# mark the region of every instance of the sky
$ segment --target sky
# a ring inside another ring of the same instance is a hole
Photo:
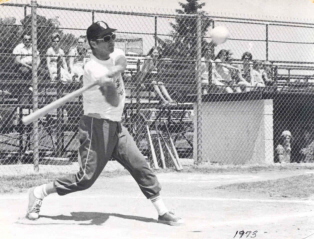
[[[301,22],[314,23],[314,3],[310,0],[199,0],[207,4],[201,9],[205,11],[211,16],[226,16],[230,17],[268,20]],[[43,0],[37,0],[39,5],[58,6],[91,9],[100,9],[137,12],[145,12],[171,14],[175,14],[175,9],[180,9],[179,2],[186,2],[186,0],[90,0],[57,0],[53,1]],[[251,51],[256,58],[261,59],[266,59],[266,47],[264,41],[266,32],[265,26],[233,24],[224,22],[217,22],[216,25],[223,25],[227,26],[230,32],[230,38],[249,39],[245,41],[230,40],[219,47],[233,50],[235,58],[240,58],[243,51]],[[146,53],[154,43],[154,39],[152,35],[154,32],[154,18],[136,17],[129,15],[125,15],[95,14],[95,20],[104,20],[119,30],[121,34],[132,31],[132,37],[140,36],[143,40],[143,53]],[[314,49],[313,44],[285,44],[271,43],[269,46],[269,56],[270,60],[285,60],[314,61]],[[50,18],[57,17],[61,23],[62,27],[69,28],[67,31],[77,36],[84,35],[85,29],[91,24],[91,13],[57,11],[45,9],[43,10],[38,10],[38,14],[44,15]],[[270,26],[269,31],[270,40],[278,41],[309,42],[313,42],[314,29],[304,29],[290,28],[279,26]],[[174,19],[162,18],[158,18],[158,32],[161,38],[167,38],[161,34],[168,34],[172,29],[169,24]],[[17,17],[17,9],[11,10],[0,8],[0,18],[6,14]],[[11,0],[10,3],[28,3],[31,1],[25,0]],[[71,28],[80,28],[83,30],[71,30]],[[130,37],[130,34],[126,34],[122,37]],[[19,11],[22,17],[24,11]]]

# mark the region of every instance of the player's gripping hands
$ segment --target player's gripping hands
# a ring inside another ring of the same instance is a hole
[[[117,70],[108,70],[103,76],[98,79],[97,78],[97,83],[100,87],[99,89],[104,97],[105,97],[107,102],[111,105],[115,107],[119,106],[120,100],[116,87],[114,80],[115,75],[117,74]]]

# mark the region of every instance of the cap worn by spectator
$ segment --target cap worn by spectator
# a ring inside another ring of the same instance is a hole
[[[107,23],[106,23],[102,21],[97,21],[99,22],[93,23],[89,28],[88,26],[87,33],[87,38],[88,40],[92,40],[103,37],[117,30],[117,29],[110,28]]]
[[[291,132],[287,130],[286,130],[282,132],[281,136],[285,137],[288,136],[292,137]]]

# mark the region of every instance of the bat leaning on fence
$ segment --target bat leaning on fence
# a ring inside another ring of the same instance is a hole
[[[161,138],[164,143],[167,150],[170,156],[171,160],[172,160],[177,171],[179,171],[183,169],[179,166],[177,161],[174,155],[173,154],[171,149],[167,141],[163,136],[162,132],[159,133],[159,134]]]
[[[26,125],[28,125],[29,124],[53,110],[60,107],[68,102],[74,98],[80,96],[82,93],[98,84],[99,83],[95,82],[93,84],[85,86],[77,90],[72,92],[57,100],[52,102],[49,104],[40,109],[37,110],[27,116],[23,117],[22,122]]]
[[[161,161],[162,165],[162,169],[163,167],[165,170],[166,166],[165,157],[161,141],[159,136],[159,132],[156,123],[155,125],[156,135],[158,143],[160,154]]]
[[[170,143],[171,146],[174,153],[175,158],[180,169],[183,169],[182,164],[180,162],[178,153],[175,146],[174,142],[172,138],[169,130],[167,124],[165,124],[165,126],[167,133]]]
[[[154,165],[155,168],[158,169],[159,169],[158,163],[154,147],[152,139],[151,134],[149,127],[149,125],[146,125],[147,132],[149,144],[150,146],[152,157]]]

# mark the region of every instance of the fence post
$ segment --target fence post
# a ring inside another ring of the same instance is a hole
[[[27,15],[27,6],[24,6],[24,19]]]
[[[37,63],[38,59],[37,46],[37,16],[36,12],[37,8],[37,2],[33,0],[31,2],[31,7],[32,35],[32,69],[33,91],[33,111],[36,111],[38,108],[38,77],[37,79],[38,72]],[[33,121],[33,152],[34,170],[35,172],[39,172],[39,146],[38,125],[38,120]]]
[[[63,106],[57,108],[57,121],[56,134],[57,140],[56,144],[57,148],[57,152],[56,153],[57,157],[62,157],[63,152],[64,148],[64,141],[63,122],[63,111],[64,107]],[[56,84],[57,92],[57,98],[59,99],[63,96],[61,78],[62,78],[61,71],[62,64],[63,60],[61,56],[58,56],[57,61],[57,80]]]
[[[267,22],[266,27],[266,59],[268,62],[269,56],[268,54],[270,53],[268,52],[269,50],[269,25]]]
[[[157,47],[157,16],[154,17],[155,21],[155,34],[154,32],[155,40],[155,47]]]
[[[95,21],[95,13],[96,12],[92,11],[92,23],[96,22]]]
[[[202,18],[201,14],[198,14],[197,17],[197,35],[196,33],[197,39],[197,45],[196,66],[196,72],[197,92],[197,99],[196,108],[197,113],[196,117],[197,127],[196,129],[197,133],[197,140],[196,138],[197,145],[196,160],[195,164],[199,164],[202,163],[202,112],[201,108],[202,102],[202,92],[201,77],[200,70],[201,62],[202,42]]]

